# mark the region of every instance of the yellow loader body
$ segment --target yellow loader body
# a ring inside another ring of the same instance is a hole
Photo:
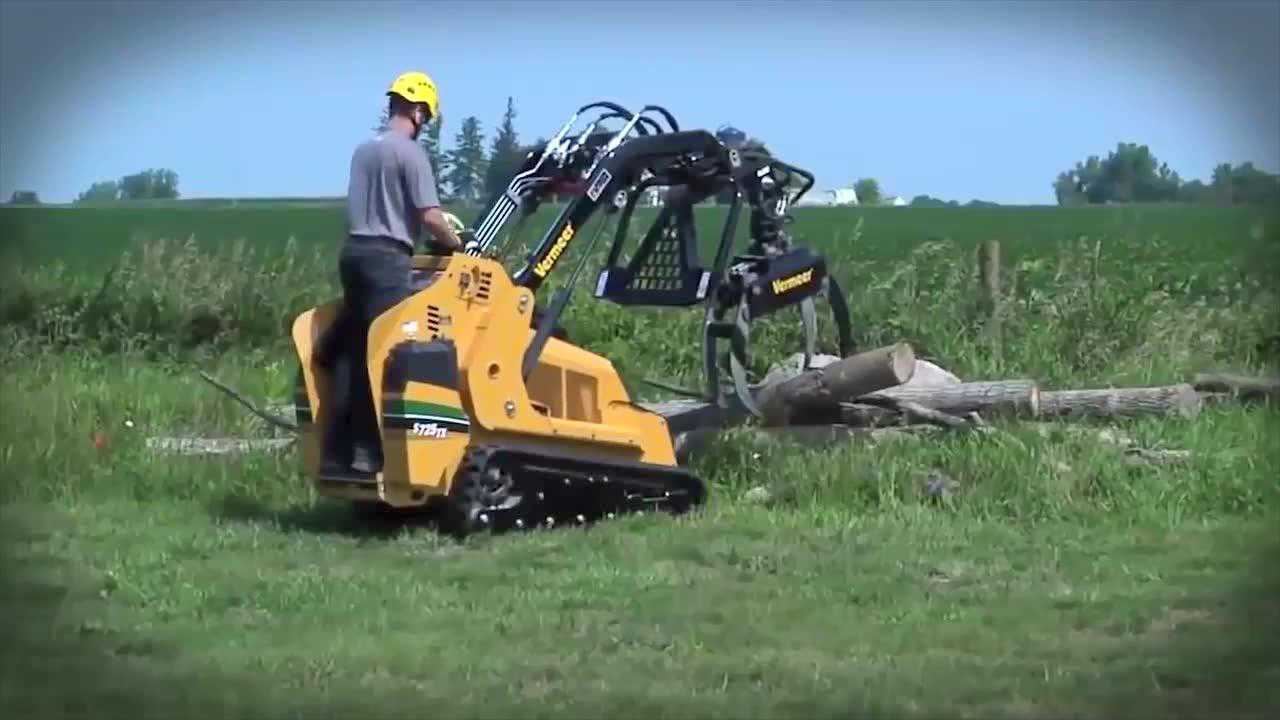
[[[514,284],[500,262],[478,256],[459,254],[448,256],[415,255],[413,262],[419,290],[375,319],[367,338],[367,370],[383,447],[384,466],[374,479],[329,477],[320,473],[330,380],[326,369],[313,358],[313,349],[337,316],[338,302],[304,311],[293,323],[292,335],[301,367],[295,401],[305,468],[322,495],[360,501],[376,501],[402,509],[453,496],[470,448],[519,448],[523,462],[546,475],[584,476],[594,484],[598,475],[619,477],[635,467],[652,482],[657,468],[677,469],[672,440],[664,418],[633,403],[610,360],[554,337],[549,339],[526,381],[521,364],[533,337],[534,298],[530,289]],[[661,481],[692,489],[688,477],[666,474]],[[512,461],[502,472],[522,476],[527,468]],[[694,480],[696,501],[701,502],[701,485]],[[549,469],[561,457],[571,464]]]

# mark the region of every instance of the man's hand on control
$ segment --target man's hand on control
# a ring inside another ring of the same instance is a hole
[[[423,211],[422,218],[424,224],[438,243],[451,251],[462,250],[463,244],[454,228],[456,224],[460,229],[463,225],[458,218],[450,213],[444,212],[440,207],[432,207]]]
[[[455,234],[461,235],[465,229],[465,226],[457,216],[450,212],[446,211],[442,211],[442,215]]]
[[[473,234],[468,231],[462,221],[455,215],[449,212],[445,211],[443,215],[451,230],[454,234],[458,242],[453,249],[455,251],[468,251],[475,243]]]

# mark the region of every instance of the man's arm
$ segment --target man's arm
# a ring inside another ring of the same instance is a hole
[[[419,148],[415,147],[406,165],[407,173],[407,185],[414,208],[421,213],[421,219],[424,227],[439,244],[449,250],[460,250],[463,246],[462,242],[451,226],[440,205],[434,173],[426,153]]]
[[[439,206],[427,208],[421,211],[424,226],[439,243],[446,248],[454,251],[462,249],[463,243],[453,228],[446,215]]]

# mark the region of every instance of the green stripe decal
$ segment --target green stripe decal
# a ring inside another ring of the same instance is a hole
[[[460,422],[468,422],[469,418],[460,408],[428,402],[411,400],[393,400],[386,403],[384,415],[424,415],[454,420]]]

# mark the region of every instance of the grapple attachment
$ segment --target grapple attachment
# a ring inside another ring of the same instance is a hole
[[[688,306],[704,302],[711,288],[712,273],[700,265],[697,253],[697,236],[691,203],[686,199],[669,200],[640,243],[632,258],[624,265],[619,265],[618,256],[623,244],[615,241],[606,266],[599,274],[595,295],[621,305]],[[624,211],[629,219],[639,193],[633,193],[630,204]],[[626,229],[623,225],[620,232],[625,236]]]
[[[799,309],[804,333],[802,350],[807,368],[818,347],[818,317],[814,298],[827,296],[836,336],[828,349],[844,356],[853,350],[847,304],[835,278],[830,275],[824,258],[808,249],[796,246],[784,229],[790,218],[785,211],[813,185],[811,174],[721,136],[719,148],[725,162],[702,162],[701,172],[669,173],[656,172],[637,188],[626,205],[606,267],[598,277],[596,296],[621,305],[676,306],[706,305],[703,345],[705,397],[725,410],[732,404],[760,416],[753,398],[749,351],[752,322],[794,306]],[[702,265],[692,208],[698,201],[728,191],[733,195],[711,267]],[[652,185],[665,185],[667,192],[661,210],[626,262],[619,260],[640,191]],[[751,208],[748,252],[730,257],[743,198]],[[806,181],[797,193],[791,187],[797,177]],[[728,350],[722,351],[724,340],[730,340]]]

